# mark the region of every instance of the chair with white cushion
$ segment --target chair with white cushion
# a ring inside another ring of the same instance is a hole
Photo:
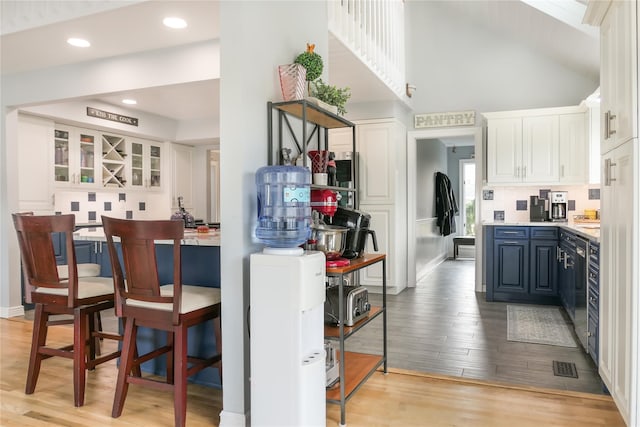
[[[119,350],[96,358],[95,343],[97,338],[121,339],[117,334],[102,333],[95,325],[96,315],[101,311],[114,308],[114,292],[113,283],[110,278],[91,277],[79,279],[78,275],[73,238],[75,219],[74,215],[58,215],[36,216],[29,213],[12,214],[20,248],[24,280],[25,302],[35,304],[35,311],[32,341],[25,393],[33,394],[38,378],[42,361],[53,356],[59,356],[73,360],[74,406],[82,406],[84,402],[86,371],[94,369],[97,365],[116,358],[120,355]],[[48,327],[62,323],[73,323],[73,344],[60,348],[49,347],[46,342]],[[58,273],[52,237],[52,233],[64,233],[68,265],[66,278],[61,278]],[[72,316],[72,322],[50,320],[49,316],[62,314]]]
[[[106,237],[116,291],[116,315],[124,319],[125,327],[121,358],[112,413],[113,418],[119,417],[122,413],[129,384],[138,384],[157,389],[173,391],[174,401],[175,426],[185,426],[186,415],[187,378],[205,368],[218,364],[221,360],[220,347],[216,348],[216,353],[208,358],[188,356],[188,328],[201,323],[219,320],[221,304],[220,289],[208,287],[182,284],[181,265],[181,241],[184,235],[184,222],[180,220],[125,220],[102,216],[102,222]],[[172,284],[161,285],[159,279],[155,244],[157,240],[173,241],[173,269]],[[139,356],[135,352],[137,330],[139,326],[165,331],[167,336],[166,345]],[[164,354],[168,355],[166,383],[149,377],[143,378],[134,376],[130,373],[142,363]]]

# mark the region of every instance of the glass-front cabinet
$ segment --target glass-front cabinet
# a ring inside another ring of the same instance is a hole
[[[96,142],[97,138],[96,134],[91,131],[57,125],[54,132],[54,180],[57,186],[77,186],[88,187],[95,186],[97,181],[96,170]]]
[[[69,163],[69,131],[57,129],[55,131],[55,148],[54,161],[55,179],[56,183],[61,182],[69,182],[71,179],[71,175]]]
[[[136,141],[131,142],[131,188],[159,189],[161,186],[161,145],[148,142]]]
[[[57,187],[82,188],[104,188],[127,189],[162,190],[162,143],[104,132],[56,124],[54,138],[54,180]]]

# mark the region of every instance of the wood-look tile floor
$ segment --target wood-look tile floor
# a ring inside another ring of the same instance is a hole
[[[475,264],[473,260],[446,260],[413,288],[407,289],[397,295],[388,295],[388,362],[390,367],[460,377],[514,384],[599,394],[603,394],[603,387],[594,363],[579,345],[574,348],[507,341],[507,303],[486,302],[484,293],[476,293],[474,289],[475,273]],[[382,315],[350,338],[346,342],[346,350],[381,353]],[[575,363],[578,373],[578,378],[554,376],[552,366],[553,360]],[[370,293],[369,298],[372,305],[381,305],[381,295]]]

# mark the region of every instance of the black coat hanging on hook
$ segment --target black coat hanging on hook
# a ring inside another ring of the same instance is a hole
[[[447,175],[437,172],[435,182],[436,207],[437,225],[439,226],[441,235],[446,236],[456,232],[455,216],[458,212],[458,206],[452,189],[451,182]]]

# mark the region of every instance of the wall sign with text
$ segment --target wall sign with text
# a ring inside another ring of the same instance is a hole
[[[87,107],[87,116],[95,117],[98,118],[117,122],[134,126],[138,126],[138,119],[136,118],[126,116],[101,110],[91,107]]]
[[[414,126],[416,129],[421,128],[453,127],[460,126],[471,126],[475,124],[475,111],[471,110],[470,111],[450,112],[419,114],[415,115]]]

